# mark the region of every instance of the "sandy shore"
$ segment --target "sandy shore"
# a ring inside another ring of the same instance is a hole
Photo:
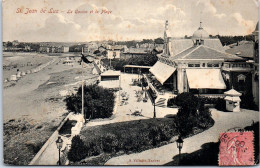
[[[64,99],[60,95],[60,91],[64,90],[68,90],[72,88],[71,84],[81,80],[81,66],[75,63],[73,67],[62,64],[62,58],[55,58],[55,62],[37,73],[29,74],[25,76],[17,82],[15,86],[6,88],[3,91],[4,120],[16,119],[20,117],[31,118],[40,120],[43,118],[48,118],[53,108],[60,106],[60,108],[64,107],[62,101],[59,103],[55,103],[50,99]],[[91,67],[89,67],[84,69],[84,74],[89,74],[91,75],[85,75],[85,79],[93,77],[91,73]],[[6,73],[4,70],[4,74]],[[60,111],[57,112],[60,113]]]
[[[26,143],[30,142],[40,148],[40,147],[47,139],[58,125],[61,120],[66,116],[67,112],[63,99],[65,98],[64,92],[68,93],[79,87],[79,84],[82,79],[82,68],[76,61],[73,66],[70,66],[62,64],[64,58],[56,57],[50,57],[56,59],[53,63],[37,73],[29,74],[21,78],[14,86],[8,87],[3,89],[3,97],[4,129],[4,147],[5,163],[12,164],[27,165],[37,151]],[[92,66],[89,66],[83,70],[84,79],[88,79],[91,78],[88,83],[95,81],[95,75],[92,75]],[[47,56],[43,60],[40,56],[37,63],[43,64],[50,60]],[[16,132],[10,131],[15,128],[19,128],[20,131]],[[19,64],[19,59],[14,59],[17,64]],[[20,63],[24,64],[24,57]],[[19,151],[11,154],[10,151]],[[39,136],[39,127],[41,133]],[[7,73],[4,69],[4,74]],[[26,125],[24,130],[24,124]]]
[[[6,54],[3,55],[3,79],[10,79],[11,74],[12,75],[16,75],[18,69],[21,72],[26,72],[27,70],[31,70],[35,68],[52,60],[54,58],[49,56],[35,53],[36,54],[31,54],[25,55],[27,54],[18,55],[20,54],[9,53],[8,55]]]

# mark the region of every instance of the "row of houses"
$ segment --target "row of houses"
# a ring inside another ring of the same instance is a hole
[[[65,53],[69,52],[69,47],[67,46],[57,46],[59,47],[55,46],[50,46],[52,47],[46,46],[40,46],[39,51],[41,53]]]
[[[101,45],[94,49],[92,48],[94,47],[84,47],[83,52],[89,55],[94,55],[92,54],[103,56],[108,59],[125,59],[138,56],[142,56],[150,54],[158,53],[162,51],[162,47],[158,47],[155,45],[150,45],[149,47],[145,48],[137,47],[139,48],[133,47],[128,48],[126,45]],[[151,47],[152,46],[154,47]],[[97,51],[99,52],[96,52]]]

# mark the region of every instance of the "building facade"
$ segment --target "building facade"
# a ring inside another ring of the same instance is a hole
[[[242,58],[232,54],[226,53],[223,46],[218,38],[211,38],[207,32],[203,29],[201,21],[199,27],[193,34],[191,39],[173,38],[168,36],[168,23],[167,20],[165,24],[163,53],[158,55],[158,61],[150,70],[151,74],[147,75],[146,78],[148,81],[150,89],[156,97],[157,101],[162,101],[163,98],[167,104],[167,100],[183,92],[193,92],[191,93],[212,97],[223,97],[223,93],[229,89],[233,88],[243,93],[248,92],[252,92],[252,78],[253,64],[248,62]]]
[[[124,45],[108,45],[107,48],[107,58],[110,59],[120,59],[121,57],[121,52],[124,52],[125,51],[127,47]]]

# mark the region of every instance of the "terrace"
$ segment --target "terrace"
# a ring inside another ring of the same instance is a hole
[[[225,62],[222,68],[223,70],[230,71],[228,70],[235,71],[244,71],[253,70],[253,64],[249,64],[248,62]]]
[[[157,97],[163,97],[168,99],[171,98],[175,97],[177,93],[176,91],[171,91],[173,90],[163,85],[151,74],[144,74],[144,78],[145,78],[148,84],[149,88],[150,88],[155,92]]]

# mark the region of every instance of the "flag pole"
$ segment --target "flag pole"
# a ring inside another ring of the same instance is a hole
[[[82,67],[82,112],[81,112],[85,120],[84,113],[84,86],[83,73],[83,60],[81,61]],[[83,47],[82,49],[82,55],[83,53]]]

